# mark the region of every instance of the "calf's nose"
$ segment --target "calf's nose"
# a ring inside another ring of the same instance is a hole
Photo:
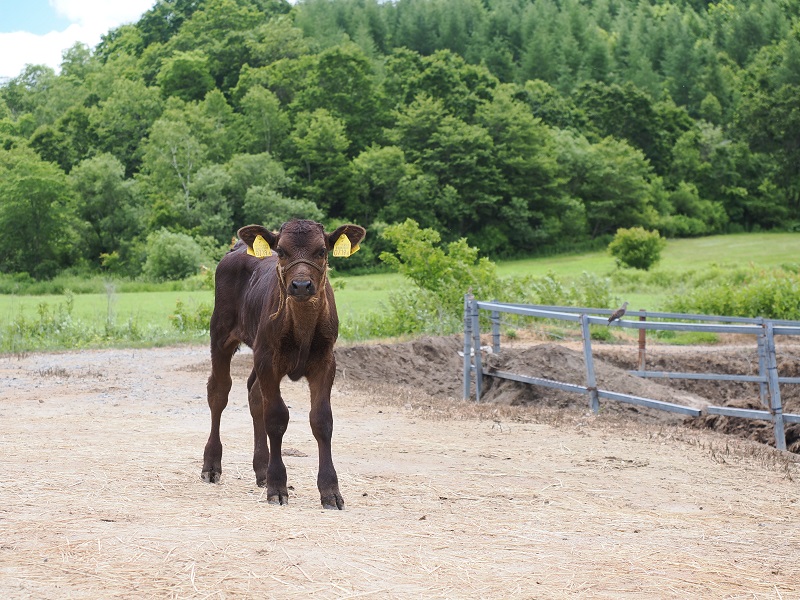
[[[310,280],[292,280],[289,291],[291,295],[301,297],[306,296],[310,296],[314,294],[314,283]]]

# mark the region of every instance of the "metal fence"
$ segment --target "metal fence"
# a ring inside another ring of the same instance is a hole
[[[639,357],[637,369],[628,371],[632,375],[649,378],[716,380],[759,383],[760,401],[766,410],[753,410],[709,405],[702,410],[677,404],[597,388],[591,345],[590,324],[607,325],[612,310],[606,309],[516,304],[479,301],[468,293],[464,302],[464,360],[463,364],[464,400],[471,397],[472,374],[475,374],[475,398],[480,401],[483,385],[483,376],[495,377],[588,395],[591,411],[598,412],[600,398],[628,403],[697,417],[703,413],[770,421],[773,423],[777,449],[786,450],[785,423],[800,423],[800,414],[783,414],[779,384],[800,384],[800,377],[780,377],[777,371],[775,335],[800,336],[800,322],[781,320],[643,311],[628,311],[626,317],[636,316],[637,320],[623,319],[614,322],[614,326],[639,330]],[[494,353],[500,352],[500,314],[504,313],[537,318],[551,319],[579,323],[582,331],[586,386],[494,370],[488,371],[482,368],[480,329],[480,310],[491,311],[492,349]],[[646,330],[744,334],[755,336],[759,367],[759,375],[740,375],[709,373],[689,373],[654,371],[646,370]],[[661,320],[647,322],[648,318]]]

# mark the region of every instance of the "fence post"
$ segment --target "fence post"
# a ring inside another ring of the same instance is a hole
[[[587,386],[590,396],[590,407],[593,413],[599,413],[599,404],[598,395],[592,357],[590,333],[588,317],[585,313],[581,315],[581,326],[584,350],[584,356],[587,378]]]
[[[492,311],[491,314],[492,336],[492,352],[496,354],[500,352],[500,313],[497,311]],[[498,302],[495,299],[494,302]]]
[[[480,333],[479,310],[477,301],[473,298],[471,301],[472,310],[471,311],[471,326],[473,338],[475,373],[476,377],[475,381],[476,397],[476,402],[480,402],[482,390],[482,376],[481,344]]]
[[[777,366],[773,326],[772,322],[767,322],[766,327],[766,339],[767,369],[771,402],[771,410],[774,422],[774,429],[776,441],[776,448],[780,450],[786,450],[785,428],[778,380]]]
[[[646,370],[646,331],[644,328],[640,328],[638,334],[638,370],[642,372]],[[640,308],[639,315],[639,321],[642,322],[646,321],[646,311]]]
[[[463,370],[463,400],[469,400],[471,393],[471,353],[472,349],[471,344],[471,306],[472,294],[465,294],[464,299],[464,327]]]
[[[762,406],[770,407],[768,387],[768,383],[766,347],[765,341],[766,337],[766,331],[763,318],[759,318],[759,324],[762,328],[761,332],[757,335],[757,343],[759,367],[759,376],[764,379],[759,384],[760,399]]]

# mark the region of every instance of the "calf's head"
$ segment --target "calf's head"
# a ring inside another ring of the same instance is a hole
[[[349,224],[338,227],[333,233],[326,233],[322,225],[311,220],[293,220],[283,224],[276,234],[259,225],[248,225],[238,230],[238,235],[246,244],[253,255],[276,253],[278,274],[285,294],[296,301],[304,301],[316,296],[325,286],[328,262],[328,252],[333,251],[335,256],[348,256],[357,250],[366,233],[365,229],[357,225]],[[259,253],[259,247],[264,248]]]

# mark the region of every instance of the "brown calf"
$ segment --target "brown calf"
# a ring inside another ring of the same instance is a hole
[[[286,374],[294,381],[306,376],[311,394],[310,424],[319,450],[318,488],[324,508],[342,509],[344,505],[331,455],[331,441],[333,426],[330,395],[335,373],[334,344],[338,334],[338,318],[332,288],[327,280],[328,254],[336,244],[335,255],[350,255],[367,233],[358,225],[343,225],[328,235],[319,223],[304,220],[286,222],[276,234],[258,225],[249,225],[239,230],[240,241],[220,262],[216,271],[215,305],[210,326],[212,371],[207,384],[208,402],[211,412],[211,431],[205,448],[202,478],[211,483],[219,482],[221,471],[220,421],[231,388],[230,361],[242,342],[253,349],[254,365],[247,383],[254,434],[253,466],[257,484],[267,488],[268,501],[273,504],[288,504],[286,469],[281,456],[281,443],[290,416],[280,392],[280,382]],[[258,258],[260,247],[272,255]]]

